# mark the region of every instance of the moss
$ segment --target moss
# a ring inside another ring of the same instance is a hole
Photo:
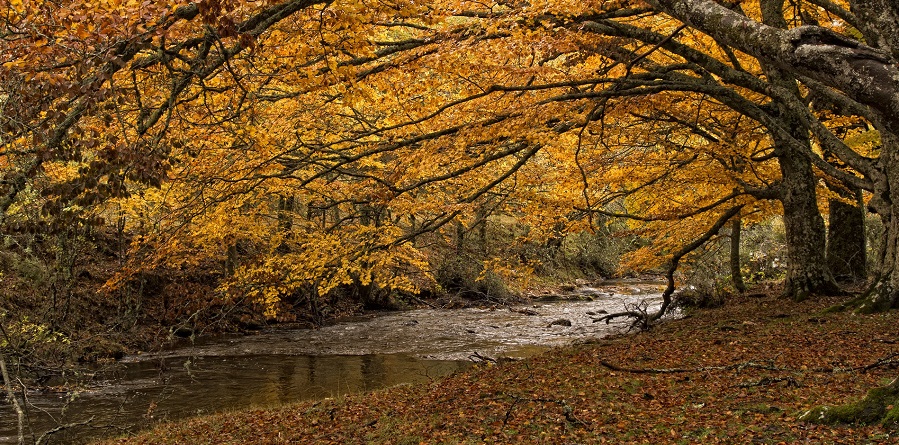
[[[834,305],[827,308],[821,312],[822,316],[824,314],[829,314],[843,312],[847,310],[850,306],[849,303],[842,303],[840,304]]]
[[[765,414],[769,414],[781,412],[781,409],[778,407],[761,403],[754,404],[749,404],[742,407],[740,409],[745,412],[752,413]]]
[[[860,424],[864,425],[880,423],[885,424],[895,424],[899,418],[899,378],[887,386],[873,389],[869,391],[866,397],[854,403],[834,407],[818,406],[802,414],[800,420],[816,423],[832,425],[837,424]]]
[[[888,410],[881,423],[886,426],[899,426],[899,403],[894,403],[891,409]]]

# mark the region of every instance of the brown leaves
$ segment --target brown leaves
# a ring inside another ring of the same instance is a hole
[[[202,441],[232,443],[279,443],[292,441],[322,443],[551,443],[643,443],[666,444],[695,443],[853,443],[864,439],[878,444],[892,434],[878,427],[826,427],[798,422],[795,415],[815,403],[838,403],[858,398],[885,377],[893,377],[895,370],[832,374],[800,371],[804,367],[810,370],[838,355],[847,363],[865,364],[891,349],[890,345],[869,340],[893,333],[897,315],[858,317],[845,313],[824,315],[828,323],[808,323],[806,314],[824,309],[830,300],[785,307],[778,299],[772,297],[734,302],[726,308],[697,313],[689,319],[667,323],[650,332],[552,352],[520,362],[478,368],[429,385],[399,387],[338,400],[311,402],[268,410],[216,415],[167,426],[130,440],[122,439],[115,443],[169,443]],[[668,374],[636,374],[597,367],[597,358],[640,368],[708,368],[703,371]],[[744,367],[714,367],[749,360],[774,362],[781,370]],[[768,385],[739,385],[745,382],[756,382],[768,377]],[[736,340],[744,347],[737,352],[728,344]],[[737,326],[736,331],[721,331],[722,325]],[[840,347],[830,346],[835,339],[845,339]],[[787,310],[788,317],[770,317]],[[789,384],[791,377],[802,385]]]

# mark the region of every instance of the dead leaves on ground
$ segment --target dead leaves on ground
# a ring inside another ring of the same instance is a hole
[[[822,314],[830,300],[789,305],[773,297],[740,301],[663,325],[653,331],[555,351],[524,361],[480,367],[428,385],[398,387],[369,394],[298,404],[277,409],[221,414],[164,426],[142,436],[111,443],[334,443],[414,444],[537,443],[645,443],[662,444],[723,443],[887,443],[896,440],[897,433],[881,427],[833,427],[805,424],[796,417],[812,405],[845,403],[863,396],[866,391],[896,376],[897,333],[895,329],[898,313],[858,317],[849,313]]]

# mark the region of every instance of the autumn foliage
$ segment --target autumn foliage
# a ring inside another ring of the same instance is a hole
[[[198,300],[223,305],[246,302],[265,318],[293,318],[300,312],[320,321],[342,299],[365,305],[425,292],[440,293],[439,266],[480,239],[475,278],[491,276],[526,282],[543,261],[521,246],[552,245],[569,234],[607,231],[613,220],[619,236],[639,237],[639,245],[624,256],[620,271],[668,270],[666,308],[676,284],[675,273],[721,237],[723,226],[736,218],[749,227],[781,217],[786,225],[786,293],[798,299],[838,290],[824,260],[825,224],[820,212],[833,200],[859,205],[845,196],[863,196],[886,221],[882,279],[889,281],[895,231],[886,193],[893,169],[884,156],[895,116],[865,106],[871,98],[802,69],[790,70],[787,56],[754,49],[701,17],[682,14],[675,1],[410,2],[205,0],[197,3],[154,1],[54,2],[14,0],[4,3],[0,37],[0,194],[0,229],[12,254],[26,256],[49,235],[62,240],[51,262],[69,284],[78,276],[72,243],[115,238],[115,266],[103,269],[100,298],[133,316],[144,297],[187,275],[203,278],[173,294],[187,309],[166,319],[168,323],[196,319]],[[743,2],[728,11],[774,35],[813,29],[867,51],[853,31],[861,18],[843,2]],[[873,60],[888,60],[889,41],[868,39]],[[509,241],[500,246],[487,246],[488,235]],[[165,300],[163,313],[181,303]]]

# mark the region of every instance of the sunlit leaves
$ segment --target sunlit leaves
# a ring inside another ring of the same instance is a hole
[[[715,93],[723,89],[760,108],[770,99],[762,89],[735,85],[663,44],[673,41],[751,77],[762,74],[758,62],[636,2],[545,1],[526,3],[367,1],[352,0],[331,2],[205,0],[199,3],[116,1],[50,4],[27,1],[13,3],[0,57],[3,107],[15,102],[27,105],[3,116],[0,161],[17,169],[52,208],[88,209],[113,221],[123,216],[134,241],[131,260],[117,282],[149,269],[214,265],[221,277],[220,295],[248,294],[273,314],[281,303],[306,292],[321,296],[341,286],[372,284],[401,291],[428,284],[428,255],[435,240],[452,240],[450,226],[473,227],[490,219],[525,228],[518,240],[534,241],[567,231],[596,230],[599,217],[631,217],[630,230],[652,241],[629,264],[654,267],[706,229],[728,206],[745,205],[744,222],[760,221],[779,211],[750,193],[775,187],[780,178],[769,135],[761,124],[736,111]],[[875,153],[876,134],[836,116],[828,125],[848,127],[846,144]],[[611,21],[641,30],[646,41],[599,31]],[[531,265],[508,260],[487,264],[493,272],[523,271]],[[427,232],[434,237],[416,243]]]

